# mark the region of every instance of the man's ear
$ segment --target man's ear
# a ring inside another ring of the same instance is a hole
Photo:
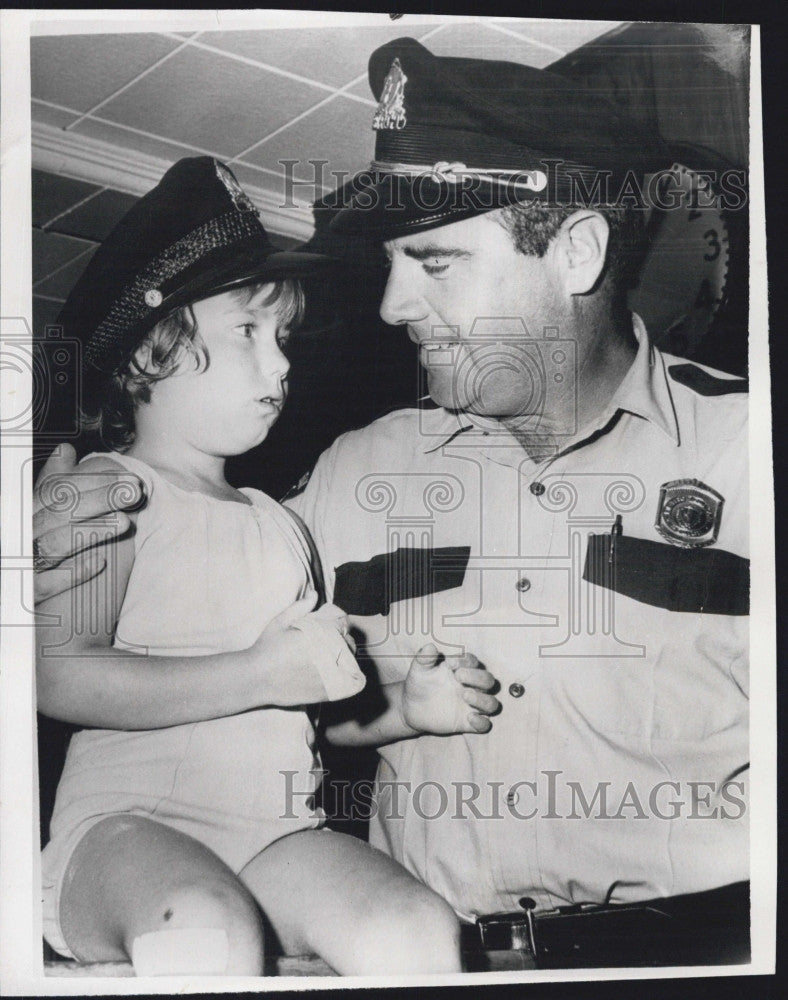
[[[555,259],[566,293],[573,295],[587,294],[595,287],[604,269],[609,236],[609,224],[601,214],[592,210],[577,210],[563,222],[555,241],[554,248]]]

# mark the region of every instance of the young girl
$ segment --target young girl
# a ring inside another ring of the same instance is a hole
[[[61,321],[84,341],[93,423],[112,452],[86,458],[79,469],[90,477],[130,470],[145,483],[146,503],[132,518],[132,528],[107,553],[107,571],[79,588],[42,604],[37,659],[40,710],[84,728],[72,738],[42,863],[45,935],[57,952],[86,962],[132,960],[137,975],[187,973],[260,975],[264,951],[261,910],[287,954],[316,953],[340,974],[442,972],[460,969],[457,917],[441,899],[386,856],[354,838],[325,830],[309,796],[317,787],[314,733],[306,705],[354,696],[364,685],[341,609],[318,603],[308,540],[291,514],[256,489],[234,489],[224,478],[225,459],[262,443],[285,403],[289,367],[283,345],[302,314],[302,291],[289,276],[319,265],[317,259],[274,251],[249,200],[225,166],[207,157],[181,161],[129,213],[97,252],[64,308]],[[494,681],[470,656],[438,664],[434,647],[418,654],[405,683],[388,688],[387,706],[375,725],[382,742],[422,732],[485,731],[498,702],[485,692]]]

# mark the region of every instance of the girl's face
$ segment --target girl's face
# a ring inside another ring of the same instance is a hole
[[[225,457],[245,452],[262,442],[279,416],[287,396],[287,377],[290,365],[282,350],[288,334],[279,315],[280,303],[264,304],[274,287],[270,284],[262,287],[250,298],[242,292],[225,292],[195,303],[192,307],[199,335],[208,351],[208,367],[195,370],[193,355],[186,353],[176,373],[154,385],[150,406],[165,419],[168,430],[202,452]]]

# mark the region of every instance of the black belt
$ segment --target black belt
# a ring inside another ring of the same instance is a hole
[[[533,901],[528,898],[521,900],[522,911],[489,914],[478,918],[476,924],[463,925],[463,948],[467,951],[519,951],[528,954],[537,968],[569,968],[742,964],[750,961],[750,910],[749,881],[744,881],[703,892],[623,904],[576,904],[536,913]]]

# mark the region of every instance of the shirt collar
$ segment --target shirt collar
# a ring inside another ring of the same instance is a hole
[[[680,442],[679,427],[671,393],[663,355],[650,341],[644,324],[640,316],[633,312],[633,330],[638,343],[638,350],[633,364],[612,398],[610,406],[606,412],[608,418],[619,410],[632,413],[645,419],[659,427],[677,446]]]
[[[632,365],[600,418],[567,441],[567,445],[577,444],[605,425],[618,410],[629,412],[654,424],[676,444],[680,444],[679,427],[662,354],[649,340],[645,325],[639,315],[633,312],[633,331],[638,343],[638,349]],[[445,445],[459,434],[478,436],[480,441],[494,435],[499,443],[504,444],[503,437],[520,447],[496,419],[437,408],[422,410],[422,432],[425,436],[424,452],[429,453]]]

